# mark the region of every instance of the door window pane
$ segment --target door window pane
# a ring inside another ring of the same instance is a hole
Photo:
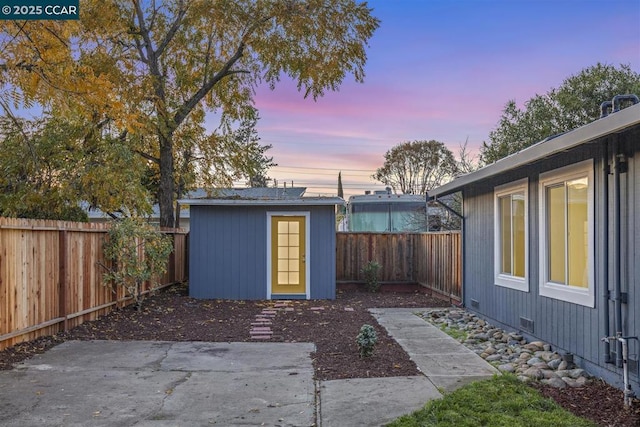
[[[279,219],[274,222],[277,223],[277,234],[275,237],[274,246],[276,257],[273,261],[274,274],[273,279],[277,281],[275,285],[279,292],[298,291],[295,285],[300,285],[303,281],[303,260],[301,256],[304,252],[300,245],[304,243],[304,237],[299,234],[304,232],[304,223],[297,219]],[[286,285],[286,288],[277,288],[281,285]]]

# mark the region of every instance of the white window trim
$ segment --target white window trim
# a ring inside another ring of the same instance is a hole
[[[539,250],[540,284],[539,295],[589,307],[595,307],[594,252],[595,251],[594,240],[594,181],[593,160],[589,160],[540,174],[539,187],[539,218],[540,222],[539,235]],[[589,183],[587,194],[587,220],[588,234],[587,238],[588,246],[587,262],[588,266],[588,285],[587,289],[572,286],[553,283],[546,280],[548,272],[547,257],[547,235],[546,230],[547,226],[546,199],[546,187],[555,184],[585,176]]]
[[[529,240],[528,189],[528,177],[514,182],[499,186],[494,188],[494,281],[495,285],[513,289],[525,292],[529,292]],[[500,214],[499,197],[523,191],[524,192],[525,206],[525,276],[522,278],[515,276],[501,273],[501,265],[500,261],[502,258],[501,250],[500,221]]]
[[[266,217],[267,215],[267,278],[266,282],[267,288],[267,299],[272,300],[272,278],[272,264],[271,241],[272,232],[271,219],[274,216],[300,216],[305,217],[305,230],[306,236],[305,241],[306,261],[305,265],[306,285],[305,299],[311,299],[311,285],[310,266],[311,262],[310,237],[310,217],[311,215],[309,211],[268,211]]]

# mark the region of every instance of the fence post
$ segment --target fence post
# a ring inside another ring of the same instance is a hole
[[[63,331],[68,330],[67,309],[67,289],[68,285],[67,274],[67,230],[59,230],[59,289],[58,293],[59,297],[59,317],[64,317],[63,326]]]
[[[176,258],[175,254],[176,250],[176,236],[175,230],[169,234],[172,241],[172,250],[169,256],[169,265],[168,274],[170,283],[176,282]]]

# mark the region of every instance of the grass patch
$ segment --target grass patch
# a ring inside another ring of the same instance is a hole
[[[446,324],[441,324],[439,327],[441,330],[453,338],[461,342],[467,339],[467,332],[463,330],[456,327],[450,326],[444,325]]]
[[[552,400],[544,397],[532,388],[524,384],[513,375],[496,375],[491,379],[472,383],[446,395],[441,399],[428,402],[423,409],[397,419],[387,426],[394,427],[422,427],[427,426],[450,427],[480,426],[511,427],[524,426],[537,427],[541,426],[596,427],[592,422],[575,416],[562,408]]]

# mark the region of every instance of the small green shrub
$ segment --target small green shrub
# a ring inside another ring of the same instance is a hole
[[[171,239],[139,218],[126,218],[114,222],[109,230],[108,237],[104,244],[104,250],[105,258],[111,262],[111,266],[103,266],[108,270],[104,275],[105,284],[111,284],[124,287],[128,295],[132,296],[136,303],[136,308],[140,309],[144,298],[142,292],[145,282],[150,282],[150,291],[158,287],[157,279],[166,272],[169,256],[173,249],[173,245]]]
[[[369,261],[361,270],[365,278],[365,281],[367,285],[367,289],[371,292],[376,292],[379,290],[380,286],[378,279],[378,273],[382,267],[378,262],[374,261]]]
[[[369,357],[373,354],[374,348],[378,340],[376,331],[371,325],[365,324],[361,328],[357,336],[356,341],[359,349],[360,357]]]

